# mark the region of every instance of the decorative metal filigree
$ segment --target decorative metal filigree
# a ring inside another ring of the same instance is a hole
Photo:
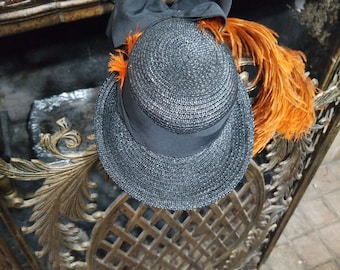
[[[17,158],[12,158],[10,164],[0,159],[0,174],[5,175],[10,179],[24,181],[37,181],[45,178],[43,185],[34,193],[33,198],[27,198],[22,201],[20,208],[33,207],[33,213],[30,219],[32,226],[21,228],[26,233],[35,233],[38,238],[39,244],[43,247],[41,251],[37,251],[36,256],[41,257],[48,254],[49,260],[54,268],[59,269],[76,267],[77,268],[86,265],[79,262],[75,263],[70,251],[74,250],[79,251],[86,250],[87,246],[88,236],[71,221],[77,221],[82,220],[91,222],[95,222],[100,215],[98,214],[88,214],[95,210],[96,206],[93,202],[96,198],[97,194],[89,192],[89,189],[95,188],[95,184],[89,180],[90,172],[97,161],[97,155],[96,148],[94,144],[89,147],[84,151],[78,152],[63,153],[58,150],[59,143],[65,143],[67,147],[73,149],[79,146],[81,142],[81,138],[79,133],[71,129],[70,123],[65,119],[60,119],[57,123],[61,131],[54,134],[45,134],[41,139],[41,146],[61,160],[60,161],[47,164],[39,160],[33,160],[29,161]]]
[[[256,269],[262,255],[262,247],[269,242],[271,235],[270,233],[275,231],[278,225],[280,220],[287,210],[296,192],[296,187],[304,172],[309,169],[311,157],[319,140],[321,133],[325,133],[334,115],[335,106],[339,106],[340,96],[340,83],[339,79],[340,69],[335,74],[331,83],[326,91],[321,92],[317,95],[314,103],[317,114],[316,122],[311,131],[298,141],[288,141],[278,138],[267,145],[266,149],[267,153],[265,156],[267,160],[263,162],[262,159],[259,163],[261,171],[264,175],[270,173],[270,182],[266,187],[266,194],[267,198],[257,224],[250,231],[245,244],[249,247],[248,254],[251,258],[247,263],[243,264],[238,261],[240,254],[245,250],[235,250],[233,256],[230,257],[228,264],[232,269]]]
[[[0,269],[13,270],[18,269],[19,266],[20,268],[19,264],[14,256],[10,251],[10,250],[2,236],[0,234],[0,259],[1,257],[0,264]]]
[[[149,220],[145,218],[147,206],[138,206],[129,201],[129,196],[121,191],[116,191],[121,195],[113,197],[102,212],[96,211],[96,205],[94,201],[105,195],[98,193],[98,187],[90,179],[90,174],[95,170],[98,159],[95,144],[91,144],[84,150],[77,150],[83,141],[80,134],[72,129],[70,123],[64,118],[57,121],[60,130],[54,134],[44,134],[41,139],[41,146],[47,151],[53,154],[57,161],[49,163],[38,160],[26,160],[13,157],[9,163],[0,159],[0,178],[12,181],[43,182],[30,197],[19,198],[14,194],[15,203],[9,205],[13,207],[32,208],[33,212],[30,218],[32,225],[23,228],[24,233],[35,234],[42,249],[36,252],[37,257],[48,255],[50,263],[54,269],[91,269],[95,261],[100,262],[105,256],[105,269],[117,269],[115,255],[111,251],[113,239],[110,230],[119,214],[127,216],[118,222],[131,221],[117,229],[130,228],[136,230],[135,233],[144,226],[150,226],[145,235],[151,235],[142,240],[141,231],[133,238],[124,232],[115,235],[119,240],[122,250],[114,251],[122,254],[127,251],[134,241],[142,241],[133,244],[146,252],[151,252],[141,248],[155,239],[155,232],[159,233],[156,248],[160,255],[165,248],[164,242],[178,249],[183,238],[176,238],[171,242],[168,232],[157,228],[156,220],[163,216],[162,222],[178,224],[172,219],[185,218],[177,213],[169,213],[156,209],[152,210],[155,217]],[[256,269],[261,256],[262,248],[268,243],[280,220],[289,207],[296,192],[296,187],[305,171],[309,168],[312,156],[322,134],[326,132],[330,123],[334,116],[334,109],[339,103],[340,98],[339,81],[339,73],[336,73],[332,82],[327,90],[319,93],[315,100],[315,108],[317,112],[317,120],[311,131],[298,141],[287,141],[281,138],[277,138],[270,142],[263,153],[254,158],[257,164],[248,173],[248,177],[261,178],[264,186],[263,200],[257,210],[256,218],[244,232],[230,252],[224,256],[219,265],[211,265],[211,270],[215,267],[230,269]],[[194,236],[193,227],[183,221],[182,233]],[[245,199],[242,190],[234,194],[235,198]],[[139,220],[138,227],[131,227],[134,222],[142,218],[146,220]],[[202,214],[200,218],[206,223],[210,220]],[[112,254],[108,256],[101,254],[103,250]],[[219,208],[214,205],[211,214]],[[196,228],[200,230],[205,227],[201,225]],[[90,227],[85,224],[96,224]],[[213,248],[213,243],[207,248]],[[125,256],[127,261],[132,259]],[[94,139],[92,134],[89,139]],[[245,80],[249,80],[245,74]]]

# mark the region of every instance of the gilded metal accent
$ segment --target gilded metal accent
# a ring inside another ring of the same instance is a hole
[[[21,205],[23,201],[23,200],[18,193],[16,189],[12,180],[10,179],[5,175],[0,175],[0,194],[6,201],[8,206],[9,205],[11,207],[17,207]]]
[[[0,269],[4,269],[9,270],[13,269],[13,270],[21,268],[19,263],[13,254],[13,253],[3,237],[0,234],[0,259],[1,257],[0,264]]]
[[[97,220],[98,214],[91,214],[95,210],[96,206],[93,202],[96,198],[97,194],[89,192],[89,189],[95,188],[95,184],[90,181],[89,176],[90,172],[97,160],[97,152],[94,144],[89,147],[84,151],[78,152],[63,153],[58,150],[58,145],[63,142],[69,148],[73,149],[79,146],[81,142],[81,137],[79,133],[71,129],[70,123],[65,119],[60,119],[57,123],[61,131],[54,134],[45,134],[41,139],[41,146],[56,156],[60,161],[52,163],[45,163],[39,160],[33,160],[29,161],[13,157],[9,164],[0,159],[0,174],[4,175],[10,179],[24,181],[37,181],[45,178],[43,185],[33,194],[32,198],[25,198],[20,206],[22,208],[33,207],[33,213],[30,220],[33,224],[31,226],[21,228],[26,233],[35,233],[39,240],[39,244],[44,248],[36,252],[36,256],[41,257],[47,254],[52,265],[55,269],[65,269],[74,267],[78,268],[85,264],[81,262],[74,262],[74,258],[70,255],[70,250],[82,251],[87,249],[88,237],[84,231],[77,227],[73,222],[81,220],[92,222]]]
[[[90,180],[91,171],[97,170],[98,158],[94,142],[84,150],[77,150],[82,141],[81,135],[71,128],[71,124],[64,118],[57,121],[60,130],[53,134],[44,134],[41,139],[41,146],[47,151],[53,154],[57,161],[49,163],[38,160],[26,160],[13,157],[9,163],[0,159],[0,177],[16,181],[33,182],[44,179],[42,184],[31,197],[17,198],[19,203],[10,206],[34,209],[30,219],[31,226],[22,228],[25,233],[35,234],[42,249],[36,252],[37,257],[48,255],[51,266],[55,269],[122,269],[126,267],[144,269],[149,265],[163,269],[174,269],[174,265],[185,265],[196,268],[205,265],[206,269],[256,269],[261,257],[263,247],[270,241],[271,235],[277,228],[278,223],[289,207],[295,194],[297,184],[301,181],[303,173],[310,165],[312,154],[319,143],[320,136],[327,131],[329,124],[334,117],[335,106],[339,106],[339,71],[327,90],[319,93],[314,101],[317,112],[317,120],[311,131],[298,141],[288,141],[278,138],[269,143],[264,152],[257,156],[247,171],[247,183],[241,189],[203,211],[167,211],[148,207],[135,201],[112,184],[112,191],[115,189],[119,195],[113,198],[103,211],[96,211],[95,200],[99,200],[103,194],[99,193],[96,184]],[[201,259],[202,265],[197,266],[192,258]],[[209,257],[214,255],[214,260]]]
[[[25,241],[23,236],[20,231],[20,230],[16,225],[15,221],[5,203],[0,196],[0,269],[3,270],[11,269],[15,270],[24,269],[38,270],[40,268],[35,257]]]
[[[321,92],[317,95],[314,103],[315,108],[320,109],[325,108],[325,106],[326,106],[332,102],[339,102],[340,98],[340,58],[339,61],[339,65],[338,69],[333,76],[333,78],[327,90],[328,91]]]

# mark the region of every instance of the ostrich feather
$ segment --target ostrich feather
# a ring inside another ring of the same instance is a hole
[[[256,86],[260,89],[252,108],[254,116],[255,128],[255,133],[253,155],[263,150],[269,141],[276,136],[283,136],[286,140],[298,139],[310,129],[315,120],[315,114],[313,104],[316,89],[311,79],[305,75],[305,65],[306,57],[301,51],[293,50],[279,45],[277,39],[278,35],[272,30],[261,24],[246,20],[235,18],[227,18],[227,23],[226,27],[222,29],[218,19],[214,21],[210,19],[199,22],[198,27],[208,29],[215,37],[216,41],[221,42],[221,36],[225,43],[229,45],[239,73],[242,69],[241,62],[245,57],[253,59],[253,63],[257,68],[257,73],[250,86],[251,88]]]

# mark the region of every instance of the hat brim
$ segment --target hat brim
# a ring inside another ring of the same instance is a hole
[[[252,112],[248,95],[239,78],[239,87],[238,96],[227,121],[220,135],[211,145],[200,152],[191,156],[178,158],[166,156],[150,151],[135,141],[126,127],[117,109],[117,95],[121,95],[115,75],[111,74],[101,88],[97,101],[95,116],[95,131],[96,141],[99,157],[105,170],[113,181],[123,190],[136,199],[148,205],[160,208],[176,210],[185,210],[197,208],[209,205],[219,200],[232,191],[243,178],[251,157],[253,145],[254,128]]]

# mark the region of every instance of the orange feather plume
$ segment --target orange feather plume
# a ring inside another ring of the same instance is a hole
[[[259,86],[259,91],[252,109],[253,110],[255,125],[255,133],[253,155],[263,150],[267,143],[278,134],[288,140],[294,139],[298,139],[310,129],[315,120],[315,114],[313,104],[316,89],[311,79],[305,75],[305,56],[302,52],[283,47],[278,45],[277,34],[272,30],[258,23],[236,18],[227,18],[227,27],[223,29],[219,20],[208,19],[199,22],[198,27],[207,29],[213,34],[218,42],[222,40],[228,44],[235,60],[238,71],[240,72],[242,59],[251,57],[257,69],[257,74],[249,87]]]
[[[116,49],[115,54],[111,53],[110,54],[110,59],[108,63],[108,71],[111,73],[117,72],[116,80],[121,82],[120,83],[120,88],[123,89],[123,87],[127,72],[128,61],[128,57],[129,57],[134,46],[139,37],[141,36],[142,32],[138,32],[134,34],[133,35],[129,34],[126,39],[125,44],[125,49]]]
[[[125,42],[127,48],[126,49],[126,53],[127,57],[129,57],[135,44],[139,38],[142,34],[144,32],[136,32],[135,34],[131,35],[131,34],[127,36],[126,40],[126,44]]]
[[[225,43],[223,35],[224,26],[223,21],[219,18],[210,18],[208,19],[198,21],[198,25],[197,23],[198,28],[202,31],[203,34],[206,34],[205,29],[208,29],[214,36],[216,41],[220,43]]]
[[[111,74],[112,73],[116,72],[117,73],[116,80],[116,81],[120,81],[120,89],[124,88],[123,87],[127,71],[127,60],[126,60],[124,55],[122,52],[118,52],[118,54],[116,54],[110,53],[110,59],[108,63],[108,70]]]

